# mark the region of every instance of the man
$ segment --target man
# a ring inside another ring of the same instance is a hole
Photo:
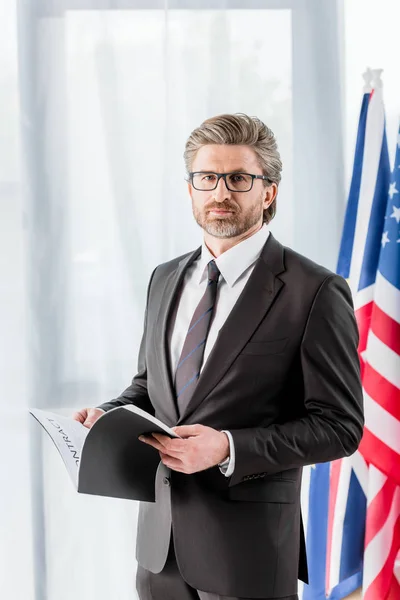
[[[160,462],[156,478],[156,503],[140,503],[137,546],[137,589],[141,600],[185,600],[296,599],[298,577],[307,582],[307,567],[300,507],[300,490],[302,466],[348,456],[357,449],[363,430],[362,395],[357,351],[358,335],[349,288],[344,279],[277,242],[267,226],[275,214],[281,163],[273,133],[259,119],[240,114],[211,117],[191,133],[186,145],[185,158],[194,217],[205,233],[201,248],[156,267],[149,281],[143,338],[139,350],[138,372],[122,395],[98,408],[81,410],[73,416],[90,427],[104,411],[131,402],[173,427],[183,440],[156,434],[143,440],[160,452]]]

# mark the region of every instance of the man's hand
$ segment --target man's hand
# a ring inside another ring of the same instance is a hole
[[[150,435],[140,436],[139,439],[145,443],[151,445],[158,450],[163,464],[173,470],[188,474],[195,473],[207,469],[216,465],[229,456],[229,443],[228,436],[224,433],[203,425],[198,424],[194,425],[172,427],[173,431],[184,439],[178,439],[155,433]]]
[[[78,421],[88,428],[91,428],[101,415],[102,415],[106,412],[101,409],[95,408],[84,408],[74,413],[72,416],[73,419]]]

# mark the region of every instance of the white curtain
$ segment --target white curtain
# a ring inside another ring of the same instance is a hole
[[[135,563],[136,503],[76,494],[54,447],[27,414],[28,407],[39,407],[69,415],[77,408],[96,405],[117,395],[128,385],[134,372],[142,329],[145,294],[149,273],[157,264],[199,246],[202,232],[194,223],[184,177],[182,153],[189,132],[209,116],[225,112],[243,112],[261,117],[276,133],[284,165],[277,215],[270,228],[279,240],[334,270],[345,201],[342,174],[340,21],[335,0],[322,3],[316,0],[157,1],[113,0],[0,0],[0,134],[1,352],[0,434],[3,444],[0,461],[0,594],[9,600],[135,600]]]

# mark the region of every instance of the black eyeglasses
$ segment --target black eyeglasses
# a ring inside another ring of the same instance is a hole
[[[203,191],[210,191],[215,189],[218,185],[220,178],[223,178],[226,186],[229,191],[238,192],[247,192],[251,190],[255,179],[259,179],[271,182],[273,181],[265,176],[239,172],[222,173],[208,172],[203,171],[199,172],[188,172],[188,180],[196,190]]]

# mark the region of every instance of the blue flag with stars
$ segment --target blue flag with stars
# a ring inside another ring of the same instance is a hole
[[[385,278],[398,289],[400,289],[400,127],[399,127],[394,167],[390,184],[389,191],[388,201],[382,238],[382,245],[380,257],[379,270]]]

